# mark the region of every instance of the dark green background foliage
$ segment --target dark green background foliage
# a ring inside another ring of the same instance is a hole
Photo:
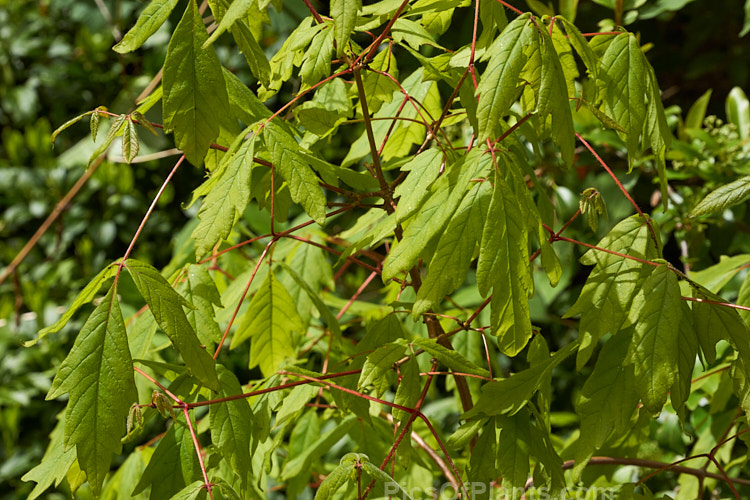
[[[543,73],[527,87],[547,98],[515,94],[516,77],[500,84],[486,76],[509,74],[502,58],[478,61],[480,108],[446,120],[443,139],[464,145],[472,132],[495,139],[514,122],[505,109],[519,96],[526,110],[552,111],[551,124],[534,116],[503,142],[513,158],[495,178],[489,156],[440,176],[429,196],[423,188],[440,174],[442,157],[435,144],[404,169],[425,134],[422,124],[396,133],[381,155],[387,182],[408,170],[394,218],[405,225],[404,242],[391,247],[395,223],[372,232],[381,197],[359,196],[360,206],[293,234],[340,251],[370,231],[356,258],[382,268],[384,277],[406,279],[404,272],[422,260],[422,287],[417,294],[351,263],[297,239],[281,238],[259,269],[216,366],[210,359],[268,239],[222,255],[211,268],[190,265],[219,249],[271,232],[269,169],[245,161],[254,156],[275,166],[275,232],[324,216],[352,199],[319,190],[319,180],[361,193],[380,188],[365,168],[373,163],[352,73],[307,96],[243,143],[242,128],[267,118],[313,84],[346,66],[340,47],[356,22],[316,0],[311,5],[339,27],[308,32],[296,57],[272,59],[301,25],[316,26],[303,1],[244,2],[252,13],[211,39],[208,51],[197,4],[180,0],[160,29],[136,50],[131,40],[112,51],[147,5],[170,1],[0,0],[0,267],[8,265],[89,164],[115,118],[102,115],[95,143],[89,134],[88,116],[61,133],[50,148],[51,131],[75,116],[103,105],[116,116],[133,112],[136,101],[165,63],[163,103],[141,105],[148,120],[175,130],[169,135],[123,120],[124,134],[137,133],[138,153],[118,138],[79,193],[0,288],[0,500],[28,498],[36,481],[52,487],[42,497],[104,498],[167,498],[181,490],[186,499],[206,492],[183,412],[152,396],[154,385],[132,373],[132,359],[189,403],[296,380],[300,375],[276,375],[288,362],[302,375],[363,370],[334,383],[413,408],[434,357],[441,369],[500,379],[489,383],[470,377],[466,387],[476,406],[464,416],[453,376],[435,376],[422,408],[466,480],[503,479],[505,486],[523,484],[532,472],[536,484],[617,487],[621,498],[735,497],[726,481],[661,471],[635,491],[627,484],[650,472],[622,467],[630,457],[665,462],[709,452],[720,440],[746,430],[749,392],[740,357],[749,363],[748,312],[682,300],[679,296],[750,305],[750,225],[746,201],[750,188],[750,113],[743,89],[750,91],[748,12],[737,1],[625,0],[621,11],[613,0],[510,3],[540,16],[564,13],[583,32],[610,31],[621,25],[636,36],[615,38],[645,76],[640,50],[654,69],[665,112],[672,141],[660,165],[660,133],[644,134],[642,147],[611,85],[599,111],[584,106],[565,123],[565,83]],[[396,438],[384,414],[368,416],[368,402],[340,391],[304,385],[252,399],[191,409],[216,496],[313,498],[356,497],[355,463],[362,467],[362,487],[377,479],[371,498],[383,494],[384,473],[377,468]],[[470,44],[474,20],[473,2],[451,11],[414,17],[432,30],[394,32],[392,65],[380,51],[368,67],[388,71],[437,117],[464,68],[431,71],[443,55]],[[554,204],[556,231],[580,209],[584,212],[561,235],[674,267],[650,267],[560,240],[553,245],[560,262],[558,276],[547,247],[530,267],[525,259],[539,247],[532,219],[513,225],[538,207],[543,221],[552,222],[548,194]],[[408,436],[399,448],[395,469],[385,468],[410,492],[444,482],[443,472]],[[376,117],[393,117],[402,97],[393,81],[362,68],[369,110]],[[89,405],[91,388],[75,381],[97,370],[91,360],[104,359],[108,369],[97,372],[109,412],[78,414],[74,429],[58,423],[66,406]],[[188,156],[160,198],[114,286],[116,267],[178,155],[158,153],[177,146]],[[488,356],[477,332],[462,331],[450,338],[457,355],[427,339],[437,327],[449,331],[472,316],[494,285],[494,299],[471,323],[487,328]],[[746,433],[717,450],[715,457],[731,477],[748,477]],[[623,193],[569,126],[589,142],[654,224],[655,239]],[[594,464],[560,475],[560,462],[594,454],[624,459],[619,465]],[[196,114],[185,116],[185,63],[198,65]],[[146,421],[124,439],[127,408],[138,399]],[[502,8],[524,42],[549,40]],[[478,251],[482,232],[522,244]],[[614,281],[627,274],[613,305],[592,307]],[[475,89],[464,86],[453,108],[471,108]],[[419,418],[412,427],[434,450],[440,447]],[[352,34],[350,47],[367,47],[373,39],[361,30]],[[450,267],[458,257],[466,261],[446,280],[430,270]],[[89,440],[92,428],[111,434],[95,451]],[[428,352],[394,370],[392,365],[420,347]],[[210,1],[218,25],[230,1]],[[519,372],[539,379],[533,390],[510,375]],[[376,137],[382,140],[391,121],[371,121]],[[72,301],[100,271],[87,300]],[[604,59],[608,37],[601,37],[595,56]],[[79,310],[50,329],[72,303]],[[534,284],[527,308],[516,299]],[[410,414],[393,408],[393,419],[406,423]],[[22,347],[41,331],[48,334],[32,347]],[[514,312],[499,313],[507,293]],[[750,487],[737,484],[741,499],[750,496]],[[401,2],[383,3],[388,16]],[[401,116],[420,118],[408,105]],[[225,157],[210,141],[231,149]],[[703,468],[704,457],[684,464]],[[490,230],[484,221],[505,219]],[[380,34],[387,16],[371,30]],[[462,2],[445,1],[440,11]]]

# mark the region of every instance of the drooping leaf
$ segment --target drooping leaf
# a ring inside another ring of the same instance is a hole
[[[330,500],[334,498],[337,491],[350,481],[355,470],[354,465],[348,458],[353,454],[346,454],[341,460],[339,464],[334,470],[329,473],[320,485],[316,493],[315,500]]]
[[[690,218],[724,211],[726,209],[744,202],[750,199],[750,176],[746,176],[720,187],[708,194],[689,214]]]
[[[117,53],[124,54],[136,50],[161,27],[177,4],[179,0],[152,0],[140,14],[135,24],[113,48]]]
[[[348,433],[351,428],[359,422],[355,416],[349,416],[339,423],[332,429],[321,436],[305,450],[300,454],[290,458],[282,467],[281,476],[284,480],[296,476],[309,467],[310,462],[324,453],[333,445]]]
[[[445,169],[448,171],[435,182],[431,196],[425,201],[423,206],[409,222],[404,231],[403,238],[392,250],[386,258],[383,269],[383,280],[390,280],[400,272],[410,269],[433,240],[438,238],[447,224],[463,198],[471,180],[489,167],[490,161],[488,155],[482,156],[480,148],[476,148],[453,165]]]
[[[572,19],[569,20],[560,16],[556,16],[556,21],[563,25],[570,44],[576,51],[584,63],[589,74],[595,78],[598,74],[599,64],[598,59],[587,41],[581,34],[577,27],[572,23]]]
[[[225,157],[219,172],[214,173],[216,180],[208,192],[201,205],[198,215],[199,222],[190,236],[195,240],[196,257],[200,259],[209,253],[220,240],[228,238],[235,224],[244,212],[250,200],[251,175],[255,145],[255,134],[244,141],[234,155]]]
[[[139,142],[136,129],[132,120],[126,120],[125,125],[125,130],[122,139],[122,150],[123,158],[129,165],[137,155],[139,150]]]
[[[336,336],[341,335],[341,329],[338,321],[330,309],[319,296],[319,291],[314,290],[307,281],[292,268],[285,264],[281,264],[299,288],[299,290],[305,293],[309,301],[314,305],[326,322],[327,328]],[[302,296],[298,294],[297,304],[304,301],[301,300]],[[305,323],[304,318],[301,318]]]
[[[222,333],[216,321],[213,305],[221,307],[220,296],[215,283],[204,266],[196,265],[190,265],[187,269],[185,284],[185,295],[187,300],[194,305],[196,309],[189,309],[186,314],[189,322],[193,327],[199,339],[203,345],[215,344],[219,342]]]
[[[84,305],[93,300],[99,290],[106,281],[108,279],[115,275],[117,267],[113,264],[110,264],[97,274],[84,288],[66,310],[64,314],[53,324],[40,330],[36,338],[29,341],[24,342],[24,346],[29,347],[36,344],[40,340],[48,334],[57,332],[63,328],[74,314]]]
[[[448,349],[440,345],[433,339],[416,338],[407,342],[425,350],[434,358],[441,362],[445,366],[456,372],[477,375],[483,377],[489,377],[489,372],[485,369],[478,366],[456,351]]]
[[[51,135],[50,140],[53,146],[56,138],[61,132],[73,125],[85,117],[96,113],[93,110],[88,112],[84,113],[73,118],[67,121],[62,125],[55,130]]]
[[[511,21],[489,49],[492,56],[476,90],[479,99],[477,111],[479,126],[478,137],[481,141],[488,138],[493,139],[500,134],[500,119],[508,110],[517,97],[518,77],[528,57],[525,50],[534,27],[528,14],[524,14]]]
[[[376,113],[380,108],[383,103],[391,102],[394,92],[400,91],[398,85],[387,76],[376,72],[367,71],[362,74],[364,93],[367,100],[368,108],[371,113]],[[369,67],[378,71],[390,74],[393,78],[398,79],[398,70],[396,59],[390,50],[385,50],[378,53],[369,64]]]
[[[588,361],[598,341],[607,333],[615,333],[627,325],[628,316],[634,297],[651,271],[651,266],[637,261],[592,248],[582,256],[581,263],[594,266],[578,299],[564,317],[581,314],[579,329],[581,336],[581,346],[577,358],[578,370]],[[651,236],[646,222],[638,216],[633,216],[618,223],[596,246],[641,259],[654,259],[659,257],[659,252]],[[654,226],[657,235],[659,230]]]
[[[293,200],[301,205],[312,219],[320,224],[324,223],[326,201],[325,197],[318,184],[319,180],[306,161],[296,152],[300,150],[299,144],[275,122],[271,121],[266,124],[263,135],[277,173],[279,173],[289,185],[291,195]]]
[[[71,466],[76,459],[76,453],[73,447],[65,450],[64,443],[65,412],[61,412],[58,416],[58,422],[53,430],[50,434],[50,441],[40,463],[23,476],[21,480],[29,482],[33,481],[37,483],[29,494],[28,500],[33,500],[38,497],[48,488],[54,484],[56,487],[65,478]]]
[[[505,414],[513,415],[519,411],[531,398],[551,371],[572,353],[578,346],[578,342],[573,342],[555,353],[547,361],[536,364],[530,368],[514,374],[507,378],[487,383],[482,388],[482,393],[473,409],[463,414],[462,419],[467,419],[479,415],[489,416]]]
[[[68,449],[75,446],[77,459],[95,495],[99,493],[110,465],[112,455],[121,451],[120,437],[125,433],[125,420],[131,403],[137,400],[132,361],[130,357],[125,327],[115,289],[113,286],[85,323],[72,348],[60,367],[46,399],[54,399],[68,392],[69,397],[65,418],[64,448]]]
[[[405,353],[404,345],[397,343],[391,343],[377,349],[367,355],[366,360],[362,369],[358,385],[360,390],[371,385],[374,386],[377,397],[381,397],[383,393],[387,390],[395,380],[395,374],[394,363],[404,357]]]
[[[441,303],[445,295],[453,292],[463,283],[469,270],[471,260],[482,233],[482,227],[492,191],[488,182],[479,182],[471,186],[440,236],[438,240],[437,247],[428,266],[428,273],[418,291],[412,314],[415,318]]]
[[[493,290],[491,307],[493,334],[499,338],[501,351],[511,356],[517,354],[526,344],[531,335],[531,325],[529,320],[528,299],[533,286],[529,262],[528,241],[528,229],[524,220],[523,203],[511,185],[512,177],[494,176],[495,183],[482,234],[477,269],[477,281],[480,294],[487,295],[491,286]]]
[[[582,467],[595,452],[600,449],[611,435],[622,437],[627,431],[639,400],[633,365],[624,363],[632,337],[632,332],[628,331],[619,333],[608,340],[602,348],[593,371],[583,386],[580,399],[577,404],[576,409],[581,418],[581,434],[576,446],[576,463]]]
[[[699,342],[693,324],[693,315],[686,301],[681,301],[681,323],[678,329],[678,346],[677,369],[675,373],[675,379],[670,391],[670,399],[672,407],[679,413],[690,395],[693,373],[699,349]]]
[[[725,301],[719,296],[703,288],[698,289],[694,288],[693,295],[698,301],[692,303],[693,319],[694,328],[702,351],[708,363],[714,363],[716,356],[715,344],[722,339],[729,342],[743,360],[750,360],[750,345],[747,341],[750,330],[738,313],[736,309],[720,305]],[[750,362],[745,365],[750,367]]]
[[[330,26],[318,32],[314,37],[308,49],[305,53],[300,72],[300,76],[304,87],[312,86],[324,77],[329,75],[330,71],[331,57],[333,52],[334,32]]]
[[[740,254],[729,257],[725,255],[720,256],[718,263],[697,271],[691,271],[690,276],[691,281],[696,283],[714,293],[717,293],[741,271],[750,265],[750,254]]]
[[[635,36],[628,33],[614,36],[602,57],[600,70],[597,76],[601,81],[601,90],[604,94],[604,103],[606,112],[626,131],[625,140],[627,147],[629,168],[633,167],[633,162],[638,152],[638,142],[646,116],[646,101],[644,97],[647,87],[647,69],[644,56]]]
[[[511,416],[495,416],[496,425],[500,430],[497,460],[498,471],[503,477],[503,488],[509,493],[508,498],[514,500],[520,498],[530,471],[529,458],[531,436],[530,435],[530,416],[528,412],[523,411]]]
[[[236,399],[211,405],[209,409],[210,425],[212,440],[228,460],[232,469],[240,478],[243,485],[243,489],[247,489],[247,484],[251,477],[252,459],[250,452],[251,428],[249,424],[253,418],[253,414],[246,399]],[[217,373],[220,385],[219,397],[235,396],[244,392],[235,375],[221,365],[217,365]]]
[[[332,0],[330,10],[334,23],[336,50],[337,57],[340,57],[343,52],[347,47],[350,36],[356,24],[358,12],[362,7],[362,0]]]
[[[214,360],[200,343],[196,334],[186,316],[182,306],[194,307],[178,294],[161,274],[152,266],[133,259],[128,259],[125,263],[125,267],[129,272],[139,291],[149,307],[156,321],[180,354],[191,373],[209,388],[215,391],[219,389]]]
[[[276,372],[295,352],[295,337],[303,332],[304,326],[296,310],[296,306],[288,292],[273,274],[269,273],[266,279],[254,296],[237,329],[230,345],[230,349],[234,349],[246,339],[251,339],[249,369],[259,365],[264,376],[269,376]]]
[[[541,57],[542,63],[540,87],[537,99],[537,111],[544,117],[548,108],[552,114],[552,125],[551,130],[552,138],[560,148],[562,159],[568,167],[573,166],[575,143],[575,134],[567,89],[566,78],[552,39],[545,30],[541,30]]]
[[[182,420],[177,420],[160,439],[139,481],[134,487],[131,495],[136,495],[143,491],[150,486],[151,490],[149,499],[154,500],[168,498],[183,489],[186,485],[198,480],[200,475],[196,452],[188,428]]]
[[[409,173],[404,182],[398,185],[393,196],[400,199],[395,212],[397,222],[403,221],[420,209],[429,193],[428,189],[438,176],[443,159],[441,152],[436,148],[430,148],[412,159],[400,168],[401,170]]]
[[[204,49],[202,47],[208,36],[195,0],[190,0],[184,15],[174,31],[167,50],[163,74],[163,111],[165,132],[174,131],[176,146],[183,151],[188,161],[197,166],[201,166],[212,141],[218,137],[220,124],[223,117],[230,115],[227,91],[220,62],[212,48]]]
[[[634,324],[634,332],[628,357],[634,366],[634,374],[639,393],[645,407],[653,413],[660,411],[666,399],[668,391],[673,383],[678,360],[678,351],[679,329],[682,315],[681,296],[677,276],[665,265],[661,265],[652,271],[633,300],[630,311],[630,319]]]
[[[726,114],[728,122],[735,125],[737,128],[741,139],[747,139],[750,135],[750,102],[743,90],[739,87],[733,87],[727,98],[726,105]]]
[[[400,378],[393,403],[412,409],[417,402],[421,394],[420,372],[418,362],[413,358],[399,367]],[[410,417],[409,413],[397,408],[392,408],[392,414],[395,420],[404,421]]]

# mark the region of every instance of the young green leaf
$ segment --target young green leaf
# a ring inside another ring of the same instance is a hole
[[[478,138],[482,141],[488,138],[493,139],[500,134],[500,120],[506,113],[517,97],[518,77],[528,58],[528,45],[534,25],[530,21],[530,14],[524,14],[513,20],[503,31],[490,48],[492,56],[476,90],[478,98],[477,116],[479,124]]]
[[[367,355],[366,360],[362,369],[358,385],[359,390],[369,386],[374,386],[377,397],[382,396],[390,387],[392,383],[396,381],[394,363],[404,357],[405,353],[405,347],[400,343],[392,343],[379,348]]]
[[[634,373],[640,396],[646,409],[654,413],[660,411],[665,401],[669,390],[674,380],[678,359],[679,326],[681,322],[682,313],[680,288],[676,274],[665,265],[661,265],[653,270],[644,283],[632,302],[629,319],[635,324],[633,337],[628,357],[634,365]]]
[[[332,0],[330,11],[334,21],[335,38],[336,46],[336,54],[339,58],[347,47],[347,45],[351,34],[356,24],[359,10],[362,8],[362,0]]]
[[[179,0],[151,0],[148,6],[143,10],[135,24],[113,48],[117,53],[124,54],[136,50],[149,38],[154,34],[167,19],[174,8],[177,4]]]
[[[275,169],[289,184],[292,199],[303,206],[305,210],[317,223],[322,224],[325,219],[325,213],[326,199],[318,184],[319,180],[308,164],[297,152],[300,148],[299,143],[272,120],[265,125],[263,137],[271,154]]]
[[[123,158],[129,165],[137,155],[139,150],[139,141],[133,120],[128,119],[125,123],[125,130],[122,139],[122,152]]]
[[[134,121],[156,136],[159,136],[156,130],[149,120],[140,112],[136,110],[136,111],[131,112],[130,116],[132,121]]]
[[[341,460],[338,466],[328,474],[319,487],[315,497],[316,500],[331,500],[338,497],[334,496],[338,490],[350,481],[356,470],[353,463],[348,458],[351,454],[346,454]]]
[[[200,343],[183,310],[182,306],[194,307],[178,294],[161,274],[152,266],[133,259],[128,259],[125,263],[125,267],[129,272],[139,291],[149,307],[156,321],[180,354],[191,373],[209,388],[215,391],[219,389],[214,360]]]
[[[629,168],[633,167],[633,162],[638,152],[638,142],[646,116],[646,101],[644,97],[647,89],[647,63],[635,36],[631,34],[625,33],[614,37],[602,57],[598,77],[605,94],[604,102],[606,111],[626,132],[625,140],[627,147]]]
[[[88,112],[84,113],[73,118],[67,121],[62,125],[55,130],[51,135],[50,140],[53,146],[56,138],[61,132],[73,125],[85,117],[96,113],[93,110]]]
[[[40,463],[26,473],[21,480],[28,482],[33,481],[37,483],[27,497],[28,500],[33,500],[40,496],[45,490],[54,484],[56,487],[63,480],[76,459],[76,449],[72,447],[66,450],[64,446],[64,442],[65,412],[61,412],[57,417],[58,421],[50,436],[50,441]]]
[[[722,212],[726,209],[744,202],[750,199],[750,176],[746,176],[720,187],[708,194],[689,214],[690,217],[698,217],[698,216]]]
[[[639,400],[633,365],[625,363],[627,353],[632,337],[632,331],[623,331],[609,339],[602,348],[593,371],[583,386],[580,398],[576,406],[577,413],[581,416],[581,435],[575,447],[576,463],[585,463],[596,451],[600,449],[611,435],[618,437],[626,434]]]
[[[616,333],[627,324],[628,314],[635,296],[651,271],[651,266],[643,263],[599,250],[591,249],[580,258],[583,265],[595,265],[578,299],[564,317],[569,317],[580,314],[581,347],[577,357],[578,370],[588,361],[598,341],[607,333]],[[636,215],[621,221],[596,246],[642,259],[654,259],[660,256],[644,220]]]
[[[227,459],[232,469],[240,478],[243,485],[243,490],[247,489],[247,484],[251,477],[252,459],[250,454],[251,428],[249,424],[253,419],[253,414],[246,399],[236,399],[211,405],[209,409],[210,425],[212,441]],[[244,392],[235,375],[221,365],[217,365],[217,373],[220,385],[219,397],[235,396]]]
[[[509,492],[508,498],[514,500],[520,498],[530,471],[529,460],[529,451],[531,443],[530,428],[530,415],[526,410],[511,416],[495,416],[496,425],[500,430],[498,446],[497,464],[498,470],[503,479],[502,483],[505,490]]]
[[[54,399],[68,392],[69,400],[66,408],[64,441],[66,449],[75,446],[78,462],[85,473],[93,493],[98,495],[110,467],[112,454],[119,453],[121,449],[120,437],[125,433],[125,420],[132,402],[137,400],[132,361],[130,357],[125,327],[115,289],[113,286],[85,323],[71,350],[58,370],[46,399]]]
[[[750,102],[744,92],[740,87],[733,87],[727,98],[726,105],[726,114],[728,122],[735,125],[737,128],[741,139],[748,139],[750,136]]]
[[[304,88],[314,85],[322,78],[330,74],[331,57],[333,52],[334,34],[332,27],[328,26],[316,34],[304,55],[302,65],[300,69],[300,75],[302,82]]]
[[[81,307],[94,299],[97,293],[107,279],[115,275],[117,267],[113,264],[110,264],[97,274],[84,288],[70,305],[62,316],[53,324],[39,331],[37,337],[29,341],[24,342],[24,346],[29,347],[36,344],[40,340],[47,335],[61,330],[78,310]]]
[[[269,376],[275,372],[289,360],[295,353],[295,337],[303,332],[304,326],[297,312],[296,307],[289,293],[271,272],[254,296],[237,329],[231,342],[230,349],[234,349],[246,339],[251,339],[249,369],[259,365],[264,376]]]
[[[482,228],[492,192],[488,182],[477,182],[471,186],[440,236],[434,253],[428,265],[428,273],[419,289],[412,313],[415,319],[425,312],[443,302],[444,296],[456,290],[465,280],[477,245],[482,234]]]
[[[489,378],[489,372],[485,369],[478,366],[456,351],[448,349],[440,345],[433,339],[416,338],[408,342],[423,349],[440,362],[447,367],[456,372],[476,375]]]
[[[369,461],[366,456],[359,462],[362,465],[363,471],[375,481],[381,483],[388,488],[388,491],[395,490],[392,493],[405,500],[414,500],[402,487],[398,482],[385,472]]]
[[[250,199],[251,175],[255,145],[255,137],[254,133],[250,138],[241,143],[235,154],[225,156],[219,169],[214,175],[216,180],[203,201],[197,216],[200,221],[191,234],[195,242],[196,258],[200,259],[212,251],[215,245],[224,239],[228,238],[235,224],[244,212]],[[238,141],[245,138],[238,136]]]
[[[167,49],[163,75],[163,111],[165,132],[174,131],[176,146],[183,151],[188,161],[197,166],[201,165],[211,143],[219,134],[219,128],[222,117],[231,116],[226,88],[221,65],[214,51],[202,47],[208,36],[195,0],[190,0],[187,8],[173,34]]]
[[[116,137],[122,133],[126,125],[127,115],[122,114],[117,117],[108,130],[108,131],[103,142],[92,154],[89,159],[89,165],[95,160],[106,152]]]

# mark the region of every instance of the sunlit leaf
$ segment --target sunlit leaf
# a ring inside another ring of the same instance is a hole
[[[272,273],[269,273],[265,281],[258,290],[253,298],[238,327],[231,342],[230,348],[234,349],[246,339],[251,339],[250,357],[249,368],[260,366],[261,370],[265,376],[269,376],[275,372],[295,354],[295,337],[302,333],[304,326],[296,310],[295,304],[289,293]]]
[[[180,354],[192,374],[208,387],[217,391],[219,387],[214,361],[199,341],[183,310],[183,306],[194,307],[178,294],[161,274],[152,266],[133,259],[128,259],[124,266],[129,272],[139,291],[148,305],[156,321]]]
[[[161,27],[177,4],[179,0],[152,0],[147,7],[141,12],[136,23],[112,49],[121,54],[131,52],[137,49]]]
[[[165,132],[174,131],[176,146],[184,152],[188,161],[197,166],[201,165],[211,143],[219,134],[219,128],[222,117],[230,115],[227,93],[220,62],[213,49],[202,47],[208,36],[195,0],[190,0],[184,15],[175,29],[167,49],[163,75],[163,111]]]
[[[126,331],[115,289],[113,286],[85,323],[70,352],[58,370],[46,399],[54,399],[68,392],[69,400],[66,409],[64,443],[67,450],[75,445],[77,459],[94,493],[98,494],[109,470],[112,455],[121,452],[120,437],[125,434],[125,420],[132,402],[137,400],[132,362],[129,351]]]

